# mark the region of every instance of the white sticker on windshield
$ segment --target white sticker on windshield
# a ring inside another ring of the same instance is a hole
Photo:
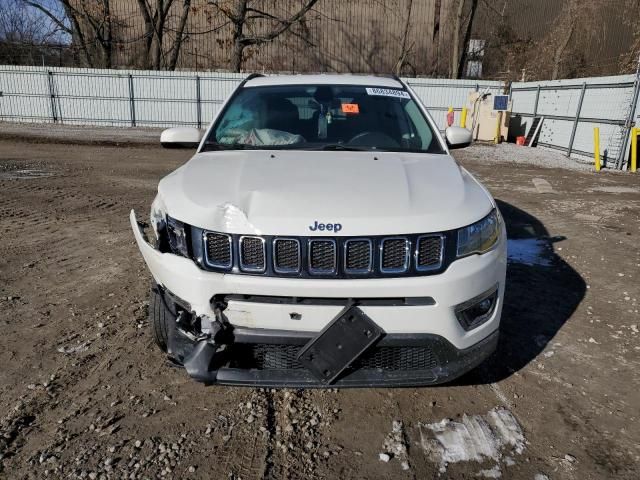
[[[367,95],[384,96],[403,98],[411,98],[408,92],[403,90],[382,88],[366,88]]]

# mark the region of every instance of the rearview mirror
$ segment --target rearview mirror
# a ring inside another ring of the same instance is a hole
[[[165,148],[197,148],[201,139],[201,132],[199,129],[192,127],[175,127],[164,130],[161,134],[161,145]]]
[[[465,147],[471,144],[472,140],[472,133],[465,128],[454,126],[446,128],[445,135],[447,143],[450,148],[460,148]]]

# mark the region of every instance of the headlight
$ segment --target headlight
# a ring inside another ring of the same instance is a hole
[[[186,225],[182,222],[167,216],[166,220],[168,241],[171,252],[177,254],[187,257],[189,256],[188,249],[188,243],[186,231]]]
[[[162,200],[158,194],[151,205],[150,218],[150,223],[153,229],[155,236],[155,242],[154,246],[158,249],[161,249],[162,241],[165,234],[166,226],[166,208]]]
[[[497,243],[500,233],[500,217],[496,208],[493,211],[481,220],[471,225],[458,230],[457,249],[457,256],[460,257],[476,253],[482,254],[488,251]]]

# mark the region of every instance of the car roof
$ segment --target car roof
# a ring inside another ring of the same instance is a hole
[[[397,79],[389,77],[370,75],[336,74],[302,74],[298,75],[282,75],[260,76],[252,78],[243,85],[246,87],[271,86],[294,85],[356,85],[391,88],[404,88],[404,85]]]

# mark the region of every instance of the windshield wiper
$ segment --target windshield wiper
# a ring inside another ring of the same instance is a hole
[[[242,150],[247,148],[247,145],[243,144],[223,144],[211,142],[203,145],[202,151],[230,150]]]
[[[370,148],[365,148],[353,146],[350,146],[342,144],[329,144],[318,147],[313,149],[323,150],[346,151],[370,151]]]

